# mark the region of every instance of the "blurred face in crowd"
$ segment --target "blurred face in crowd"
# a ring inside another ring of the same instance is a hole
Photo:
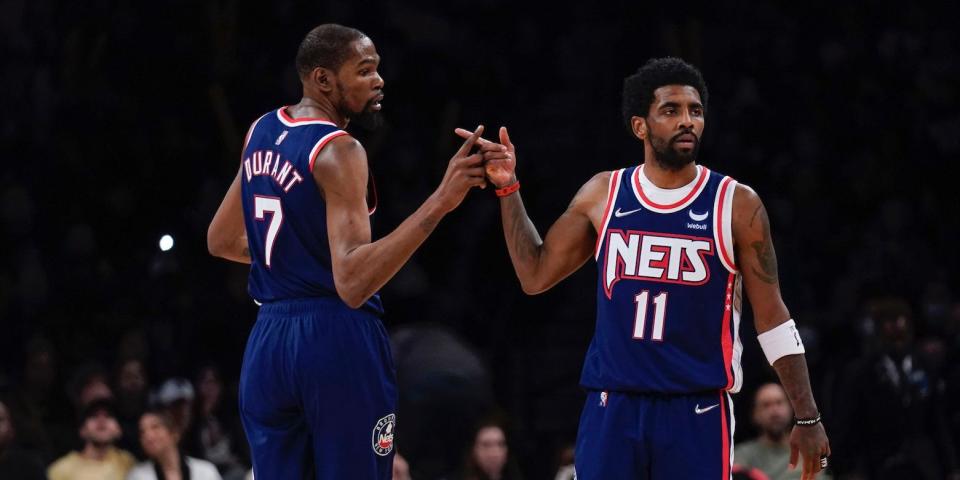
[[[499,478],[507,460],[508,450],[505,435],[502,429],[496,426],[488,426],[479,430],[476,437],[473,452],[474,459],[478,467],[485,473],[492,478]]]
[[[777,384],[769,383],[760,387],[756,394],[753,418],[754,422],[760,430],[774,440],[779,440],[790,431],[793,413],[783,388]]]
[[[140,432],[140,440],[145,453],[152,458],[157,458],[171,449],[176,449],[179,439],[179,435],[172,430],[172,426],[159,415],[152,413],[147,413],[142,416],[139,424]]]
[[[97,400],[113,398],[112,392],[107,383],[106,379],[101,376],[95,376],[84,384],[79,393],[79,405],[84,406],[89,404]]]
[[[105,410],[99,410],[85,420],[82,425],[79,432],[80,438],[98,447],[104,447],[113,444],[122,434],[121,428],[116,420],[110,413]]]
[[[2,452],[8,445],[12,443],[14,436],[14,431],[9,411],[4,403],[0,402],[0,452]]]
[[[142,363],[138,360],[128,360],[121,365],[117,380],[118,394],[125,396],[136,396],[146,391],[146,375]]]
[[[54,385],[56,375],[55,360],[52,351],[41,349],[30,354],[25,365],[25,382],[29,389],[42,392],[47,391]]]
[[[406,460],[399,454],[395,454],[393,463],[392,468],[392,480],[410,480],[409,466]]]
[[[363,126],[370,128],[378,126],[380,122],[379,114],[383,97],[384,82],[377,71],[380,59],[372,40],[367,37],[362,37],[350,44],[352,53],[336,73],[336,91],[339,98],[338,109],[352,120]]]
[[[197,380],[197,387],[199,396],[203,404],[204,409],[209,413],[218,403],[222,392],[222,384],[214,368],[205,368],[200,371]]]
[[[885,350],[889,352],[901,354],[905,353],[909,350],[913,339],[911,322],[909,316],[905,314],[900,314],[893,316],[881,319],[879,323],[879,334]]]
[[[705,123],[704,108],[701,101],[699,92],[693,86],[677,85],[668,85],[654,89],[654,98],[651,104],[646,118],[634,117],[634,130],[636,135],[651,145],[657,164],[669,169],[677,170],[696,160]]]

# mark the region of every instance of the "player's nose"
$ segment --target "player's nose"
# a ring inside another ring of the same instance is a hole
[[[688,109],[684,109],[679,119],[679,123],[678,127],[682,129],[693,129],[693,119]]]
[[[374,88],[379,89],[383,89],[385,82],[379,73],[380,72],[376,72],[374,76]]]

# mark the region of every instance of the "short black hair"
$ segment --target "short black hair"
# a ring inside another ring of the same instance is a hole
[[[116,409],[115,404],[111,398],[100,398],[92,401],[83,407],[82,408],[78,416],[78,421],[81,426],[90,418],[95,416],[101,412],[105,412],[116,420]]]
[[[298,73],[303,77],[318,67],[322,67],[337,71],[349,57],[351,51],[350,46],[352,42],[368,36],[356,29],[336,24],[322,24],[309,31],[299,46],[295,62]]]
[[[699,93],[705,112],[708,104],[708,92],[706,84],[700,71],[692,65],[679,58],[673,57],[649,59],[637,72],[624,80],[622,104],[622,115],[627,128],[631,128],[631,120],[633,116],[646,118],[654,98],[654,91],[658,88],[668,85],[684,85],[694,87]]]

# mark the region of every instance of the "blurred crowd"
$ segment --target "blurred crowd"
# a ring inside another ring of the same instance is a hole
[[[946,167],[960,155],[960,70],[954,21],[919,1],[868,9],[838,3],[825,12],[811,3],[753,5],[716,2],[707,7],[611,2],[585,9],[534,2],[304,2],[281,0],[257,7],[233,0],[167,1],[149,3],[0,0],[0,143],[4,152],[0,182],[0,468],[51,468],[52,463],[116,435],[117,463],[192,459],[210,461],[224,478],[236,478],[249,467],[234,397],[244,343],[257,310],[245,294],[246,268],[214,260],[205,253],[204,231],[235,170],[243,131],[260,113],[300,99],[292,58],[299,40],[315,24],[335,20],[370,33],[383,59],[386,126],[377,132],[353,131],[367,148],[382,203],[373,219],[375,236],[390,231],[432,192],[457,144],[453,127],[507,124],[516,143],[526,208],[542,230],[558,216],[581,184],[598,171],[639,163],[642,150],[619,123],[621,80],[651,56],[679,55],[701,68],[712,92],[700,161],[757,189],[769,209],[785,301],[803,331],[815,392],[833,443],[833,473],[839,478],[957,478],[960,423],[960,307],[957,196]],[[513,476],[552,478],[569,461],[583,395],[576,383],[594,323],[595,269],[589,265],[544,295],[526,298],[519,289],[503,246],[496,200],[477,190],[450,216],[383,292],[401,383],[399,450],[413,479],[443,478],[471,470],[473,478],[495,478],[465,467],[484,418],[499,412]],[[781,413],[758,415],[760,386],[775,378],[762,357],[748,314],[743,321],[745,389],[738,397],[737,443],[759,440],[752,457],[779,458]],[[176,240],[168,252],[156,247],[164,233]]]

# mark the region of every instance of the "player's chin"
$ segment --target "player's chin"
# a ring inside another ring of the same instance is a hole
[[[351,120],[356,124],[367,130],[375,130],[381,127],[383,123],[383,118],[379,109],[374,109],[372,105],[368,105],[363,111],[353,116]]]

